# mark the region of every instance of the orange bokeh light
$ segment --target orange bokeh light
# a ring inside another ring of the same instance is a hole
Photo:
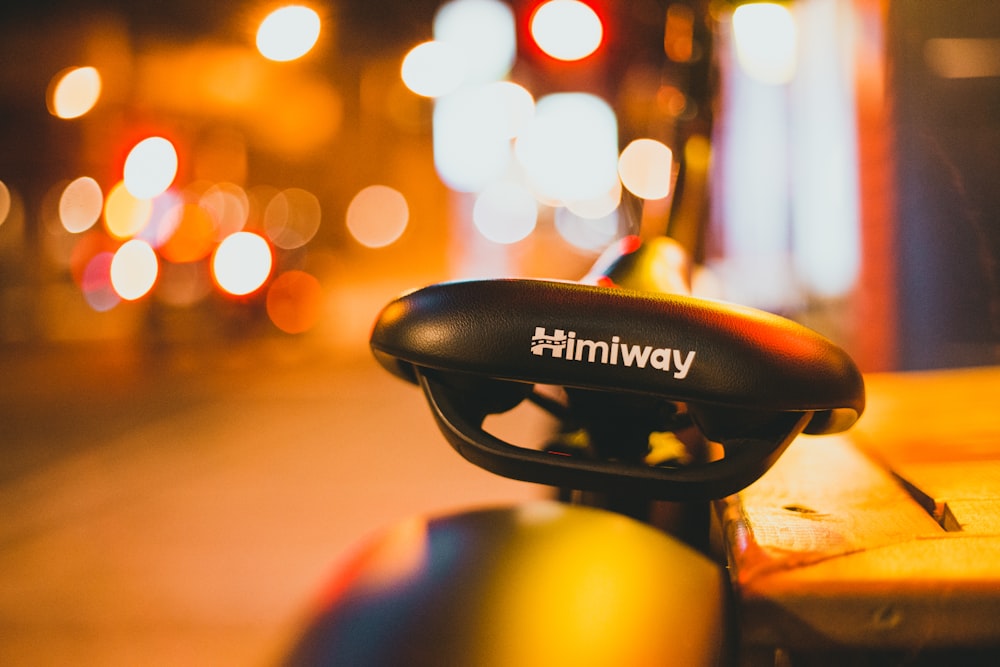
[[[209,213],[203,208],[195,204],[185,204],[182,208],[178,225],[168,240],[160,246],[159,251],[161,256],[168,261],[178,263],[192,262],[202,260],[210,254],[215,244],[215,225]]]
[[[293,270],[283,273],[275,279],[269,287],[266,299],[266,308],[269,317],[276,327],[285,332],[293,334],[302,333],[314,327],[321,315],[323,297],[321,284],[315,277],[303,271]]]

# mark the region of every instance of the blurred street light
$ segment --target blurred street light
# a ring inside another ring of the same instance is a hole
[[[273,259],[270,247],[265,239],[259,235],[251,232],[238,232],[225,238],[216,249],[212,261],[212,272],[216,282],[223,291],[234,296],[245,296],[253,293],[265,284],[271,272]]]
[[[320,17],[315,11],[307,7],[292,5],[277,9],[267,16],[259,27],[256,38],[256,44],[261,55],[270,60],[280,62],[292,61],[302,57],[311,50],[319,38],[321,27]]]
[[[577,0],[550,0],[538,6],[530,20],[530,32],[536,43],[543,52],[557,60],[570,61],[580,60],[592,54],[602,45],[604,29],[600,18],[590,6]]]
[[[91,110],[100,98],[102,83],[100,75],[97,69],[91,66],[67,68],[55,76],[52,80],[47,100],[50,113],[60,118],[69,119],[81,117]]]

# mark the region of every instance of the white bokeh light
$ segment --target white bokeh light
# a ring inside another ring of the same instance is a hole
[[[59,202],[59,218],[64,228],[71,233],[80,233],[92,227],[100,217],[104,204],[104,196],[99,184],[93,178],[84,176],[76,179],[69,183],[61,194]]]
[[[738,64],[750,77],[760,82],[773,85],[785,84],[792,79],[796,70],[796,56],[798,39],[796,22],[790,10],[783,5],[767,2],[755,2],[737,7],[732,16],[732,27]]]
[[[630,191],[638,197],[649,200],[663,199],[669,195],[671,187],[673,162],[671,149],[661,142],[651,139],[635,139],[622,151],[619,161],[619,172],[622,184]]]
[[[600,18],[590,6],[577,0],[551,0],[540,5],[532,16],[530,22],[530,31],[536,43],[545,53],[558,60],[571,61],[583,59],[596,51],[603,41],[603,28]]]
[[[132,239],[121,246],[115,253],[111,261],[110,272],[111,285],[116,293],[123,299],[130,301],[136,300],[144,296],[151,290],[155,283],[158,275],[158,261],[154,250],[147,242],[137,239]]]
[[[433,117],[433,141],[435,166],[442,181],[455,191],[476,192],[502,177],[511,162],[510,133],[510,120],[503,104],[499,104],[493,88],[488,85],[468,87],[436,101]]]
[[[364,188],[353,197],[346,212],[346,224],[349,231],[356,241],[369,248],[380,248],[390,245],[400,238],[405,231],[409,221],[409,207],[404,195],[392,187],[376,184]]]
[[[431,40],[414,46],[404,57],[401,68],[401,76],[404,83],[411,91],[421,96],[433,98],[448,94],[459,88],[465,80],[467,67],[462,57],[462,52],[449,43],[435,40]]]
[[[473,209],[473,222],[481,234],[491,241],[501,244],[511,244],[522,240],[532,233],[537,223],[538,206],[531,192],[517,183],[499,182],[489,186],[477,196]]]
[[[241,231],[226,237],[218,246],[212,260],[212,273],[219,287],[229,294],[240,296],[251,294],[261,287],[267,280],[270,274],[273,262],[272,252],[266,240],[259,235],[251,232]]]
[[[259,27],[256,38],[256,44],[261,55],[270,60],[280,62],[292,61],[303,56],[311,50],[317,41],[321,30],[321,21],[319,15],[313,10],[305,6],[290,5],[275,10],[264,19]]]
[[[600,218],[591,219],[580,217],[568,208],[558,208],[555,212],[555,227],[559,234],[571,245],[579,249],[594,252],[598,252],[603,250],[619,236],[619,222],[617,209],[605,216]]]
[[[466,83],[483,83],[501,79],[509,73],[516,57],[516,33],[514,15],[509,5],[498,0],[453,0],[441,6],[434,18],[433,29],[434,39],[449,44],[461,53],[466,66]]]
[[[581,218],[594,220],[605,218],[617,209],[621,202],[623,190],[620,180],[615,179],[611,189],[600,195],[586,199],[569,201],[565,202],[566,208]]]
[[[541,197],[558,202],[588,200],[603,196],[613,189],[617,174],[618,155],[617,120],[614,112],[604,100],[593,95],[581,93],[557,93],[542,98],[537,102],[535,115],[516,141],[516,155],[526,174],[532,187]]]
[[[128,192],[138,199],[151,199],[166,191],[176,178],[178,167],[178,156],[174,145],[168,140],[162,137],[151,137],[141,141],[132,148],[125,161],[123,181]]]
[[[100,98],[102,87],[102,82],[100,74],[96,68],[88,66],[71,68],[59,74],[54,80],[49,100],[50,112],[57,117],[65,119],[72,119],[80,117],[89,112],[96,104]]]

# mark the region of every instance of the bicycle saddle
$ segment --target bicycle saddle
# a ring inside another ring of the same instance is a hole
[[[532,279],[498,279],[440,283],[407,294],[389,303],[377,319],[370,342],[375,358],[389,371],[422,387],[438,424],[450,444],[470,462],[507,477],[575,489],[598,491],[628,490],[665,500],[712,499],[735,493],[761,476],[799,433],[822,434],[844,430],[856,421],[864,409],[864,387],[858,368],[841,348],[814,332],[785,318],[746,307],[694,297],[626,289],[606,280],[600,285]],[[636,427],[645,432],[671,429],[672,419],[645,420],[644,414],[663,414],[660,403],[679,404],[706,438],[723,446],[724,458],[689,465],[653,466],[632,460],[566,456],[513,445],[486,432],[482,425],[487,415],[506,411],[528,396],[534,385],[557,385],[584,398],[584,418],[629,438]]]

